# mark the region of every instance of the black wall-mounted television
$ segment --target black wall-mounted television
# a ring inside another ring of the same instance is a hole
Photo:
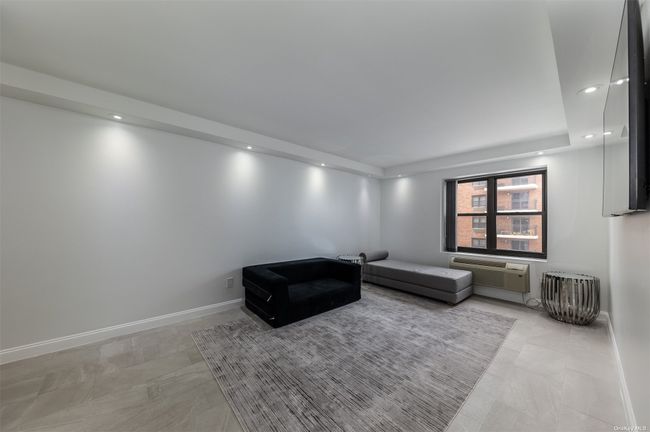
[[[646,210],[648,199],[648,157],[647,140],[648,134],[646,82],[644,67],[644,48],[640,5],[638,0],[625,0],[616,51],[611,74],[603,117],[603,216],[617,216],[629,213]]]

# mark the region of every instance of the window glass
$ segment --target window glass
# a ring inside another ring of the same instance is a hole
[[[475,230],[485,230],[487,225],[487,218],[484,216],[476,216],[472,217],[472,229]]]
[[[525,233],[529,232],[530,220],[529,216],[511,216],[512,226],[512,233]]]
[[[453,207],[446,210],[446,224],[448,228],[445,241],[446,249],[452,251],[463,251],[501,255],[510,255],[530,257],[546,257],[544,236],[546,231],[546,210],[544,206],[546,199],[544,187],[546,180],[546,171],[535,170],[528,173],[519,172],[511,175],[498,174],[478,177],[476,179],[452,180],[447,181],[447,205]],[[449,227],[455,230],[450,232]],[[495,209],[492,203],[496,203]]]
[[[501,212],[508,211],[541,211],[543,203],[543,179],[541,174],[535,175],[501,178],[497,179],[497,211]]]
[[[486,239],[482,238],[472,238],[472,247],[477,248],[486,248]]]
[[[485,229],[475,228],[475,226],[480,226],[481,222],[475,225],[475,219],[485,219],[485,217],[463,216],[457,216],[456,228],[457,226],[456,237],[458,246],[465,247],[481,247],[485,248],[487,246],[473,246],[478,243],[474,240],[479,239],[485,240],[486,236]]]
[[[529,249],[529,241],[527,240],[511,240],[511,249],[513,250],[528,251]]]
[[[472,209],[475,210],[480,210],[484,211],[487,207],[487,195],[473,195],[472,198]]]
[[[456,194],[457,202],[457,213],[485,213],[487,210],[487,182],[458,182]],[[479,183],[478,187],[474,183]]]
[[[542,215],[518,216],[503,216],[499,215],[496,219],[497,233],[496,232],[497,242],[497,249],[510,250],[516,250],[538,252],[542,252]]]

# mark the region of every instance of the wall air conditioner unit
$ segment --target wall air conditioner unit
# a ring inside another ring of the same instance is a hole
[[[521,293],[526,293],[530,292],[529,271],[529,264],[523,264],[459,257],[453,257],[450,262],[449,268],[471,271],[473,274],[473,286],[482,286],[495,287]]]

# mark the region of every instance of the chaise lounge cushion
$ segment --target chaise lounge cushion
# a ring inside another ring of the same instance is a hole
[[[364,261],[366,263],[374,261],[384,260],[388,258],[389,254],[390,253],[386,250],[382,250],[378,251],[366,252],[361,252],[359,255]]]
[[[381,260],[367,263],[364,268],[365,274],[427,287],[432,287],[438,290],[454,293],[461,291],[472,285],[472,273],[465,271],[417,264],[393,260]]]

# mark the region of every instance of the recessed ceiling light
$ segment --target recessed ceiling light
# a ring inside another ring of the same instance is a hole
[[[122,116],[115,114],[113,114],[112,117],[113,119],[118,120],[122,120],[123,118]]]
[[[604,133],[603,131],[603,136],[608,136],[612,134],[612,131],[605,131]]]
[[[320,165],[321,167],[325,167],[327,165],[325,163],[321,163]]]
[[[401,178],[402,176],[402,174],[398,174],[397,178],[398,177]]]
[[[619,86],[626,82],[625,79],[620,79],[614,82],[615,85],[619,85]]]
[[[251,150],[254,148],[251,146],[247,146],[246,148],[247,150]]]
[[[583,137],[586,139],[592,139],[594,136],[594,134],[588,134]]]
[[[597,91],[599,87],[597,86],[590,86],[580,90],[578,93],[587,94],[593,93],[593,92]]]
[[[543,151],[539,151],[538,150],[537,155],[542,155],[545,153]]]

